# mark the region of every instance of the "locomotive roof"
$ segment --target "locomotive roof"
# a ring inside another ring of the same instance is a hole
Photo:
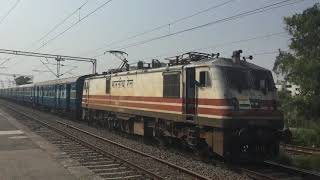
[[[226,67],[238,68],[255,69],[260,70],[264,70],[268,71],[268,69],[258,66],[252,63],[250,63],[246,61],[242,61],[242,60],[238,63],[234,63],[232,59],[228,58],[209,58],[211,59],[207,59],[199,61],[193,62],[194,63],[187,65],[189,66],[210,65]]]
[[[210,66],[217,66],[224,67],[237,68],[252,69],[269,71],[268,69],[258,66],[252,63],[247,62],[242,60],[238,63],[233,62],[233,60],[229,58],[222,58],[218,57],[220,58],[213,58],[205,59],[197,61],[194,61],[189,64],[185,65],[179,65],[163,67],[158,68],[144,69],[137,69],[128,71],[120,72],[109,74],[99,74],[88,78],[92,79],[113,75],[124,75],[136,73],[140,73],[168,71],[180,71],[182,67],[189,67]]]

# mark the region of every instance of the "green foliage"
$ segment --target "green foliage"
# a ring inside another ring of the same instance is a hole
[[[286,29],[291,37],[291,42],[289,46],[289,52],[279,50],[279,54],[276,59],[273,70],[276,74],[281,75],[285,78],[285,80],[300,86],[300,94],[292,98],[280,93],[281,107],[284,112],[285,118],[290,118],[286,120],[290,123],[290,119],[295,119],[319,121],[320,113],[320,8],[319,4],[315,4],[314,6],[305,10],[300,14],[296,14],[290,17],[286,17],[284,21],[286,25]]]
[[[320,147],[320,131],[317,127],[317,129],[305,129],[299,128],[297,129],[291,129],[292,135],[292,144],[303,146],[310,146]]]

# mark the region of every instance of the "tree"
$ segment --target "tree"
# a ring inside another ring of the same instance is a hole
[[[16,83],[16,85],[18,85],[31,84],[32,82],[32,77],[26,76],[21,76],[17,77],[14,79]]]
[[[320,6],[318,2],[312,7],[305,10],[300,14],[296,14],[290,17],[285,17],[284,22],[286,25],[286,29],[291,37],[291,41],[289,47],[289,51],[287,52],[279,50],[279,54],[276,59],[273,70],[277,75],[281,74],[287,81],[300,86],[300,94],[291,98],[290,102],[291,110],[297,112],[297,115],[302,116],[308,120],[319,120],[320,114]]]

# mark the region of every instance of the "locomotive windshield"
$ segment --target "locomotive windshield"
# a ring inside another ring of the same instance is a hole
[[[249,89],[250,85],[249,74],[247,70],[238,68],[225,68],[224,71],[225,76],[229,87],[236,89],[241,90]]]
[[[270,71],[258,70],[252,70],[251,73],[253,81],[253,89],[259,90],[264,89],[268,89],[268,91],[272,91],[276,89],[272,76],[271,72]]]
[[[227,83],[230,88],[241,90],[251,89],[258,90],[265,90],[272,91],[276,89],[275,86],[272,76],[271,72],[270,71],[262,70],[253,70],[237,68],[223,68],[223,72],[224,72]]]

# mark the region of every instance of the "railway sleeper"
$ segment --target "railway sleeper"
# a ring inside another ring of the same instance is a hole
[[[104,178],[104,180],[112,180],[127,179],[146,179],[148,178],[141,176],[143,175],[134,175],[130,176],[118,177]]]
[[[95,161],[82,163],[83,166],[90,167],[95,168],[93,167],[98,167],[102,165],[107,165],[114,162],[115,161],[109,160],[101,160],[99,161]]]
[[[109,172],[99,173],[99,177],[100,176],[104,178],[119,177],[124,177],[136,175],[140,175],[139,174],[137,171],[129,170],[123,170],[125,171]]]
[[[109,173],[123,171],[129,168],[125,167],[117,167],[107,168],[103,167],[105,168],[95,169],[92,170],[93,172],[101,174],[102,173]]]
[[[106,161],[110,159],[106,157],[100,157],[96,158],[98,157],[91,158],[81,157],[83,158],[80,157],[76,159],[78,160],[78,162],[82,164],[85,163],[95,161]]]

